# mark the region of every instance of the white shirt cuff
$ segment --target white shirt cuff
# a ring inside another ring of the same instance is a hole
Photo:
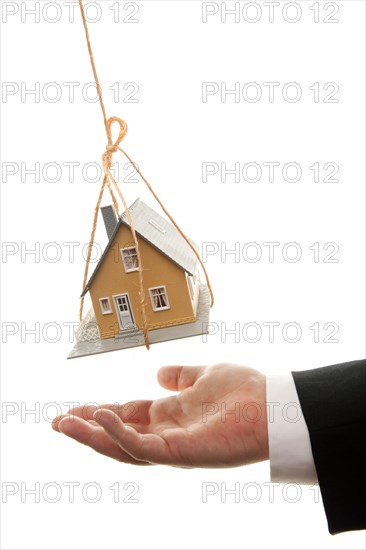
[[[281,376],[267,376],[266,384],[269,450],[271,477],[271,482],[309,484],[317,484],[318,480],[313,457],[308,429],[302,411],[292,374]]]

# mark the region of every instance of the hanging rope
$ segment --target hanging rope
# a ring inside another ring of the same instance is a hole
[[[146,301],[143,280],[143,269],[137,236],[133,219],[125,199],[111,171],[113,160],[113,155],[119,150],[129,161],[134,167],[162,209],[195,254],[204,272],[211,299],[211,308],[214,302],[213,292],[210,284],[207,272],[198,252],[190,241],[163,205],[149,183],[129,156],[119,145],[125,136],[128,128],[126,122],[117,117],[107,118],[98,76],[96,69],[84,8],[82,0],[79,0],[79,4],[84,28],[89,55],[103,117],[107,138],[107,143],[106,150],[102,156],[102,163],[104,175],[96,206],[94,212],[92,229],[90,239],[88,246],[86,262],[83,281],[83,291],[87,283],[90,261],[95,235],[100,207],[106,185],[107,186],[111,196],[113,204],[118,216],[119,212],[118,204],[113,189],[117,192],[126,213],[128,222],[130,226],[135,247],[138,264],[139,290],[139,295],[144,339],[147,350],[150,347],[148,335],[148,324],[146,310]],[[119,134],[115,142],[113,142],[112,133],[112,124],[116,122],[119,126]],[[81,321],[83,316],[84,296],[82,296],[81,301],[79,315]]]

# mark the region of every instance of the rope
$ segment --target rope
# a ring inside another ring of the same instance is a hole
[[[92,230],[87,253],[86,264],[84,272],[83,290],[87,282],[90,260],[97,224],[99,210],[106,184],[107,184],[111,195],[114,207],[119,216],[119,210],[117,201],[112,189],[113,184],[121,200],[127,215],[131,230],[136,251],[138,264],[139,292],[143,331],[145,346],[149,349],[150,345],[148,335],[148,324],[146,310],[145,295],[143,281],[143,269],[138,241],[133,220],[124,197],[110,170],[113,163],[113,155],[118,149],[120,143],[126,134],[128,128],[126,123],[122,119],[115,117],[107,118],[106,111],[102,97],[102,93],[96,68],[83,4],[82,0],[79,0],[80,9],[84,28],[89,55],[103,116],[104,123],[107,137],[107,142],[106,150],[102,156],[102,164],[104,172],[104,176],[94,213]],[[118,122],[120,129],[119,134],[115,143],[113,143],[112,136],[112,123]],[[82,320],[84,301],[84,297],[82,297],[80,306],[79,315],[80,321]]]
[[[205,267],[196,249],[163,205],[149,183],[129,156],[119,145],[125,136],[128,128],[126,122],[117,117],[107,118],[106,111],[103,100],[102,93],[96,68],[83,4],[82,0],[79,0],[79,4],[85,33],[90,60],[98,94],[99,101],[102,111],[107,138],[107,143],[106,150],[102,156],[102,163],[104,176],[94,212],[92,229],[88,247],[83,282],[83,291],[87,283],[90,261],[95,235],[100,207],[106,185],[110,193],[115,210],[119,217],[119,211],[117,199],[113,191],[113,187],[118,195],[124,207],[131,230],[138,263],[139,295],[145,345],[149,350],[150,345],[148,335],[148,324],[146,310],[146,301],[143,280],[143,269],[138,241],[134,223],[129,209],[125,199],[111,171],[113,160],[113,155],[119,150],[129,161],[134,167],[162,209],[195,254],[204,272],[211,298],[211,308],[214,302],[214,298],[213,293]],[[119,134],[115,142],[113,142],[112,135],[112,123],[119,123]],[[83,316],[84,296],[82,296],[80,305],[79,316],[81,322]]]

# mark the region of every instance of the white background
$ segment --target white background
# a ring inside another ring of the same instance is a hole
[[[59,22],[49,23],[59,14],[52,6],[36,20],[22,9],[34,7],[35,2],[2,2],[3,80],[15,94],[2,96],[3,162],[19,171],[2,183],[3,288],[2,293],[3,352],[1,391],[6,413],[2,415],[2,481],[17,490],[2,507],[2,546],[7,549],[233,548],[254,549],[365,548],[364,532],[329,535],[321,501],[314,503],[314,491],[304,486],[296,503],[292,487],[284,497],[282,486],[274,488],[274,499],[269,498],[269,463],[229,470],[183,470],[158,467],[140,469],[110,460],[50,430],[50,419],[69,402],[117,402],[168,395],[155,381],[159,366],[169,364],[208,364],[223,361],[249,365],[269,374],[312,368],[363,357],[364,353],[364,1],[329,3],[300,1],[289,7],[282,1],[270,24],[268,7],[259,1],[246,12],[246,19],[259,18],[255,23],[229,16],[221,23],[220,10],[202,23],[202,2],[138,1],[137,23],[122,22],[132,8],[120,2],[120,21],[114,22],[113,2],[98,2],[99,12],[89,8],[91,38],[108,113],[126,119],[130,130],[123,144],[187,234],[217,251],[205,261],[217,300],[211,314],[213,333],[206,343],[200,337],[155,345],[149,352],[140,348],[70,361],[65,360],[72,346],[67,323],[76,322],[84,265],[81,250],[88,241],[99,184],[83,180],[81,167],[100,160],[106,142],[99,104],[88,102],[81,92],[92,76],[78,8],[72,23],[65,2],[57,2],[61,15]],[[256,161],[263,169],[262,179],[254,183],[228,176],[225,184],[218,173],[202,183],[203,162],[245,165]],[[202,82],[226,83],[228,88],[256,81],[263,95],[257,102],[216,94],[202,101]],[[34,175],[20,173],[36,164],[59,163],[60,181],[51,182],[52,169],[36,183]],[[338,164],[337,183],[324,182],[325,170],[317,183],[310,165]],[[123,182],[126,172],[119,178],[130,203],[139,196],[155,207],[142,185]],[[280,171],[287,162],[296,162],[303,170],[299,182],[284,181]],[[288,82],[296,82],[303,94],[297,103],[283,99],[282,89]],[[282,249],[290,242],[296,242],[302,254],[296,263],[283,258]],[[127,82],[138,83],[137,103],[124,102]],[[325,103],[325,84],[337,82],[336,103]],[[217,483],[218,492],[202,503],[202,483]],[[132,490],[124,487],[128,481],[138,485],[137,503],[122,502]],[[241,489],[239,502],[219,489],[220,484]],[[271,184],[264,162],[282,163]],[[291,330],[283,337],[282,328],[292,322],[301,330],[297,343]],[[256,263],[247,260],[255,251],[246,244],[256,242],[262,255]],[[327,242],[339,246],[332,263],[323,261],[333,248],[323,249]],[[85,495],[88,482],[101,490],[100,500],[92,504],[93,488]],[[279,82],[272,103],[264,82]],[[80,162],[72,183],[65,163]],[[54,103],[49,82],[54,82],[63,95]],[[39,83],[41,97],[20,94]],[[80,83],[71,102],[66,82]],[[118,82],[122,91],[118,102],[109,87]],[[68,482],[76,482],[74,502],[69,502]],[[23,490],[39,486],[40,502]],[[280,323],[271,342],[267,322]],[[96,241],[105,246],[104,228],[99,224]],[[276,242],[274,261],[270,262],[267,242]],[[313,83],[320,83],[320,102],[314,102]],[[338,6],[337,23],[323,22]],[[313,243],[320,243],[320,261],[314,261]],[[119,502],[115,503],[111,485],[120,485]],[[239,258],[225,254],[225,247],[239,249]],[[325,342],[335,324],[339,328],[333,342]],[[315,342],[313,323],[319,323],[319,341]],[[19,10],[5,21],[5,5],[8,11]],[[288,23],[296,14],[301,9],[299,22]],[[319,8],[319,23],[314,22],[316,4]],[[75,243],[75,258],[66,243]],[[224,333],[236,326],[237,336]]]

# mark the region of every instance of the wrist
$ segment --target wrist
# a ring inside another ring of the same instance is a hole
[[[269,460],[269,446],[268,423],[267,405],[266,396],[266,376],[261,373],[261,385],[262,389],[261,396],[262,409],[260,433],[262,453],[262,460]]]

